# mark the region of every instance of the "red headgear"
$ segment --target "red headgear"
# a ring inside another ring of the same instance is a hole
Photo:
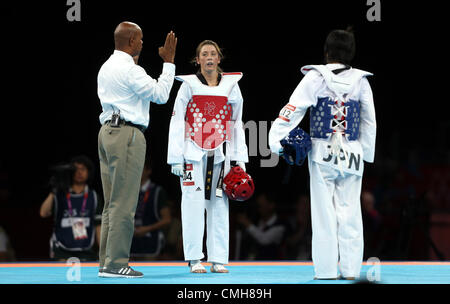
[[[253,180],[250,175],[245,172],[240,166],[234,166],[225,177],[223,183],[223,188],[229,199],[237,201],[244,201],[249,199],[253,194],[255,189]]]

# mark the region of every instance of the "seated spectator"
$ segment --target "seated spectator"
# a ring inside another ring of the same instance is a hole
[[[171,221],[169,225],[162,231],[164,232],[165,244],[161,253],[158,258],[162,260],[183,260],[184,258],[182,236],[181,211],[179,207],[173,199],[168,199],[167,203],[170,210],[171,217]]]
[[[284,237],[286,228],[284,223],[279,218],[276,211],[276,205],[275,200],[265,193],[260,193],[256,198],[258,217],[257,223],[255,224],[244,214],[238,214],[236,220],[239,224],[243,226],[245,230],[243,237],[242,235],[241,249],[243,253],[239,258],[261,260],[269,260],[282,259],[281,246]]]
[[[97,192],[91,187],[94,170],[94,166],[91,160],[85,156],[78,156],[71,160],[70,165],[60,166],[55,170],[55,175],[52,177],[51,182],[53,189],[42,204],[40,210],[40,216],[45,219],[53,215],[54,221],[54,227],[50,242],[50,256],[53,260],[64,261],[71,257],[76,257],[83,261],[91,261],[98,260],[98,255],[94,248],[94,242],[97,238],[97,245],[100,238],[101,207],[98,203]]]
[[[286,256],[287,259],[300,260],[312,260],[311,251],[311,243],[312,235],[310,209],[310,201],[308,195],[300,195],[295,204],[293,213],[288,222],[289,226],[285,244]]]
[[[363,224],[364,240],[364,258],[367,259],[373,256],[378,256],[380,243],[378,239],[378,235],[382,223],[382,219],[381,215],[375,207],[375,197],[370,191],[364,190],[361,195],[361,204]]]
[[[0,225],[0,262],[10,262],[15,261],[15,256],[14,251],[11,246],[8,236],[3,228]]]
[[[9,262],[15,260],[15,254],[10,243],[9,238],[4,228],[0,226],[0,262]],[[9,177],[5,167],[4,166],[5,162],[0,158],[0,207],[8,204],[10,199],[9,182]],[[0,208],[0,213],[2,211]],[[0,221],[2,221],[1,216]]]
[[[154,260],[160,254],[165,242],[164,237],[163,229],[169,226],[171,222],[171,213],[167,201],[167,196],[163,187],[152,182],[150,178],[152,170],[149,162],[145,162],[141,180],[141,186],[138,203],[135,215],[135,230],[131,247],[131,257],[135,260]]]

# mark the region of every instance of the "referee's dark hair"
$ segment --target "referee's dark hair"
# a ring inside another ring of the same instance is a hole
[[[73,157],[70,162],[70,163],[73,167],[75,164],[75,163],[82,164],[86,167],[88,171],[88,175],[87,184],[91,186],[94,179],[94,164],[90,158],[84,155],[79,155],[74,157]]]
[[[334,30],[329,33],[326,39],[324,46],[324,51],[325,63],[340,63],[344,64],[349,65],[353,59],[355,54],[355,39],[353,29],[350,27],[345,30]]]

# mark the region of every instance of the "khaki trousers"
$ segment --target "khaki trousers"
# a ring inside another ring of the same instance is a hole
[[[98,146],[101,176],[104,196],[104,207],[102,215],[101,236],[99,252],[99,266],[109,269],[116,269],[128,266],[131,244],[134,231],[134,218],[137,205],[141,178],[145,159],[146,147],[146,142],[144,134],[136,128],[128,125],[122,125],[118,128],[110,127],[108,123],[100,128],[98,139]]]

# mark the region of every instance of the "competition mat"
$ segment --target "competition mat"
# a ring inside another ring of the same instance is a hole
[[[258,284],[263,288],[265,284],[350,284],[363,283],[390,284],[450,284],[450,262],[381,262],[377,264],[369,263],[363,263],[360,279],[355,281],[341,280],[313,280],[314,274],[312,262],[288,261],[269,261],[265,262],[235,261],[229,263],[227,267],[231,271],[227,274],[211,273],[209,269],[210,263],[203,263],[208,271],[204,274],[196,274],[190,273],[186,262],[175,261],[171,262],[131,262],[130,264],[134,269],[144,273],[144,277],[131,279],[123,278],[98,278],[98,263],[77,263],[73,264],[62,262],[26,262],[0,263],[0,284],[177,284],[181,285],[202,284]]]

